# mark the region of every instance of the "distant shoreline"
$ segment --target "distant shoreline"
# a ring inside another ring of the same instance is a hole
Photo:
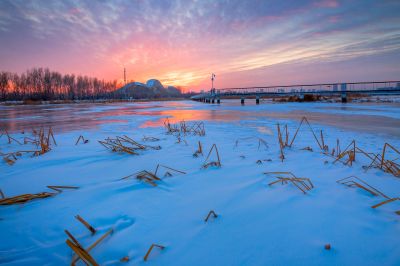
[[[133,100],[125,99],[106,99],[84,100],[60,100],[44,101],[40,100],[36,101],[29,100],[23,101],[4,101],[0,102],[0,105],[12,106],[15,105],[44,105],[71,104],[81,104],[92,103],[96,104],[97,103],[101,104],[112,103],[117,103],[122,102],[120,103],[133,102],[144,102],[167,101],[175,101],[190,100],[187,98],[180,97],[176,98],[168,98],[146,99],[131,99]]]

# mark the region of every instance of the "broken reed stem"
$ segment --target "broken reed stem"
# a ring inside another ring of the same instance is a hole
[[[213,211],[215,210],[210,210],[204,221],[205,221],[206,223],[212,214],[214,218],[217,218],[219,216]]]
[[[289,145],[288,144],[289,133],[288,132],[288,127],[286,123],[285,128],[286,135],[285,138],[285,146]]]
[[[285,146],[284,145],[282,140],[282,136],[279,123],[277,124],[278,136],[278,140],[280,148],[280,158],[282,162],[285,158],[283,150]]]
[[[81,248],[85,253],[91,257],[89,253],[93,248],[94,248],[102,241],[108,236],[113,233],[113,229],[110,229],[98,239],[92,244],[87,248],[85,249],[78,243]],[[71,265],[75,265],[78,260],[81,259],[85,262],[85,261],[82,256],[77,253],[76,254],[73,258],[71,264]],[[92,258],[95,263],[94,259]],[[90,263],[89,265],[91,265]],[[94,264],[96,265],[98,264]]]
[[[400,154],[400,151],[394,147],[390,144],[389,143],[385,143],[383,147],[381,158],[380,168],[386,172],[388,172],[394,175],[395,176],[400,176],[400,165],[394,162],[394,160],[386,160],[385,162],[385,159],[387,148],[389,148],[391,149],[398,154]],[[385,170],[384,168],[385,165]]]
[[[148,261],[147,260],[150,254],[154,247],[157,247],[161,249],[162,251],[165,247],[164,246],[157,244],[152,244],[148,250],[144,257],[144,261]]]
[[[6,129],[5,128],[5,133],[8,139],[8,144],[11,144],[12,142],[13,141],[19,144],[20,145],[21,145],[23,144],[16,139],[10,136],[10,135]]]
[[[371,208],[377,208],[385,204],[398,200],[400,200],[400,198],[390,198],[392,199],[388,199],[384,201],[372,206]]]
[[[76,146],[78,144],[81,139],[82,139],[83,142],[85,142],[84,137],[81,135],[80,135],[75,144]]]
[[[176,169],[174,169],[170,167],[159,164],[158,164],[154,173],[155,176],[157,176],[158,169],[162,167],[163,168],[171,170],[171,171],[183,174],[185,174],[187,173]]]
[[[213,144],[203,164],[203,168],[206,168],[211,165],[219,167],[221,167],[221,162],[217,146],[215,145],[217,144]],[[216,162],[214,161],[207,163],[208,160],[211,154],[214,148],[217,156],[217,160]]]
[[[97,233],[96,232],[96,229],[92,226],[85,220],[81,217],[81,216],[77,215],[74,217],[79,221],[93,234]]]
[[[287,146],[292,147],[292,145],[304,121],[306,122],[317,143],[321,150],[322,149],[323,151],[323,145],[322,147],[317,137],[308,120],[306,117],[302,117],[302,118],[298,127],[289,145]]]
[[[389,197],[374,187],[370,185],[361,179],[356,176],[348,176],[350,177],[343,178],[336,181],[336,182],[350,187],[354,185],[355,186],[365,190],[375,196],[381,195],[383,197],[387,199],[390,199],[390,197]],[[351,179],[355,179],[365,185],[363,185]]]
[[[99,265],[89,253],[79,245],[77,245],[70,240],[68,239],[67,238],[66,243],[75,253],[77,257],[78,258],[74,261],[70,262],[72,263],[70,264],[74,266],[77,260],[78,261],[80,258],[86,265],[97,266]]]

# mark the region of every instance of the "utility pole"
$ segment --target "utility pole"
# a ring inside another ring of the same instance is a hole
[[[126,85],[126,69],[124,66],[124,85]]]
[[[213,94],[214,96],[215,92],[215,91],[213,83],[216,76],[213,72],[211,78],[212,83],[211,94]]]

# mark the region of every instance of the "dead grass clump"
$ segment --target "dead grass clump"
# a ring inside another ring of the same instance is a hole
[[[272,185],[280,182],[282,185],[287,184],[290,182],[294,185],[301,191],[305,194],[314,187],[310,179],[308,178],[304,178],[296,177],[293,173],[289,172],[267,172],[264,174],[274,175],[274,177],[278,179],[268,184],[270,186]]]
[[[216,167],[221,167],[221,163],[220,158],[216,144],[213,144],[202,166],[202,168],[207,168],[211,166]],[[216,160],[212,161],[209,161],[211,155],[213,151],[215,152],[216,156]]]
[[[50,126],[47,131],[42,127],[39,132],[33,129],[33,138],[27,137],[24,138],[24,142],[23,144],[13,137],[5,130],[5,133],[2,133],[2,135],[6,135],[8,139],[8,143],[11,144],[14,142],[18,143],[19,145],[34,144],[37,148],[37,150],[22,150],[13,152],[5,153],[0,152],[0,156],[3,156],[3,159],[7,164],[12,165],[17,161],[18,157],[20,157],[24,154],[30,154],[33,156],[37,156],[42,155],[50,151],[52,145],[57,145],[56,141],[54,137],[53,131]]]
[[[390,198],[377,189],[373,187],[364,181],[359,178],[355,176],[350,176],[336,181],[339,183],[345,185],[349,187],[357,187],[362,189],[368,192],[374,196],[381,196],[387,199],[391,199]]]
[[[161,149],[161,146],[152,146],[139,143],[125,135],[121,137],[120,136],[116,136],[116,138],[108,138],[103,141],[99,141],[99,143],[105,147],[107,149],[113,151],[111,152],[126,153],[133,155],[139,155],[138,151],[142,150],[146,150],[150,149],[159,150]]]

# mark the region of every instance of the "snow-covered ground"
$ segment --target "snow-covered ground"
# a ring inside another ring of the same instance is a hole
[[[0,188],[7,197],[28,193],[50,192],[47,185],[79,186],[77,190],[65,191],[53,197],[35,200],[22,205],[0,206],[0,265],[65,265],[70,264],[73,252],[65,243],[67,228],[85,248],[112,227],[114,232],[90,252],[100,265],[360,265],[400,265],[400,216],[394,212],[400,210],[400,200],[375,209],[370,207],[386,199],[357,188],[344,186],[335,181],[353,175],[359,177],[392,198],[400,196],[400,179],[378,169],[362,169],[369,161],[358,154],[353,166],[346,166],[321,153],[312,135],[306,127],[302,127],[292,148],[285,148],[285,161],[280,161],[276,123],[287,124],[292,137],[302,114],[310,114],[312,127],[317,132],[323,130],[326,145],[333,149],[339,137],[342,150],[355,138],[358,147],[370,152],[379,153],[386,141],[400,148],[400,134],[397,126],[400,120],[399,105],[306,103],[264,104],[257,106],[249,101],[245,107],[236,102],[214,105],[193,102],[120,104],[125,108],[144,107],[134,114],[116,113],[106,119],[115,120],[111,123],[98,124],[90,129],[54,130],[57,143],[50,152],[38,157],[23,156],[12,166],[0,161]],[[142,151],[139,155],[117,154],[105,149],[97,140],[124,135],[148,145],[160,145],[163,149]],[[169,135],[160,123],[166,116],[176,122],[182,119],[189,121],[204,120],[206,136],[186,136],[181,143],[176,143],[176,137]],[[119,179],[142,170],[154,171],[158,163],[187,173],[163,178],[156,188],[135,179]],[[268,186],[276,178],[263,173],[272,171],[289,171],[300,177],[309,177],[315,187],[304,194],[292,184]],[[217,145],[222,164],[221,168],[201,169],[205,157],[213,144]],[[8,144],[4,135],[0,140],[0,152],[29,149],[29,145]],[[99,231],[94,236],[73,217],[79,214]],[[381,124],[370,122],[371,130],[366,132],[357,127],[360,117],[367,122],[371,119]],[[154,249],[146,262],[143,258],[152,243],[166,246],[163,250]],[[103,107],[93,106],[89,111],[72,114],[84,116],[103,111]],[[342,116],[354,117],[353,127],[340,125]],[[203,144],[204,156],[193,157],[199,140]],[[31,130],[27,128],[25,134],[16,131],[11,135],[21,141]],[[82,134],[90,143],[75,145],[75,141]],[[205,222],[205,216],[213,209],[218,217]],[[263,138],[268,144],[268,148],[259,147],[256,138]],[[156,142],[143,142],[143,135],[161,139]],[[119,262],[124,256],[129,256],[129,262]],[[307,146],[312,147],[314,151],[300,150]],[[331,244],[331,250],[323,249],[326,244]],[[340,121],[330,122],[336,118]]]

